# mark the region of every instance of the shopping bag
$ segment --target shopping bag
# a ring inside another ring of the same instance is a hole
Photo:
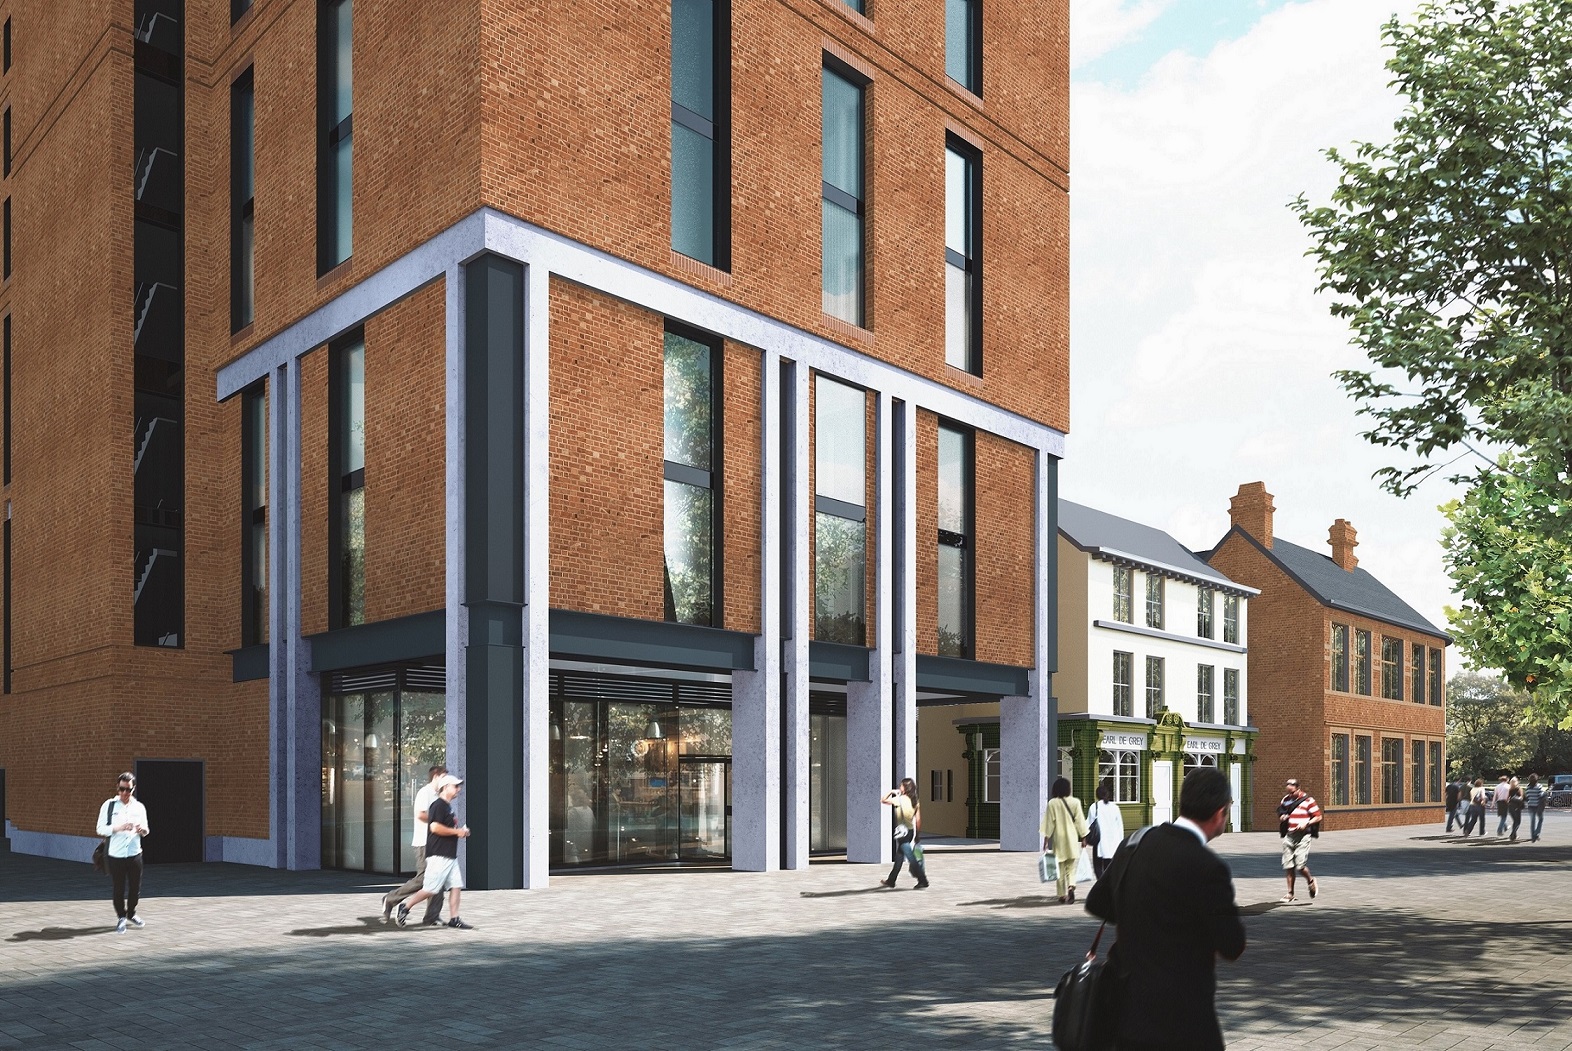
[[[1039,878],[1041,883],[1049,883],[1056,882],[1058,878],[1058,866],[1056,856],[1050,851],[1040,855],[1039,862]]]
[[[1092,848],[1083,848],[1080,852],[1077,860],[1074,879],[1076,883],[1088,882],[1096,879],[1092,856]]]

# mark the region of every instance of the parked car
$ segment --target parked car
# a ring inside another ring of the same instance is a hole
[[[1567,807],[1572,806],[1572,774],[1555,774],[1550,779],[1548,805],[1552,807]]]

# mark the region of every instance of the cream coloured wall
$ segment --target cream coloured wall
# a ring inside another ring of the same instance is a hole
[[[957,729],[957,723],[999,719],[999,706],[996,702],[924,707],[919,709],[918,728],[918,770],[912,775],[921,794],[922,830],[929,835],[965,836],[967,824],[966,802],[968,787],[968,762],[962,755],[967,744]],[[931,800],[931,773],[938,769],[942,779],[947,771],[953,772],[953,799]]]

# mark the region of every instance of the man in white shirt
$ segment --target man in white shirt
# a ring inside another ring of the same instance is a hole
[[[108,838],[106,865],[112,880],[113,903],[117,916],[116,933],[125,933],[128,922],[139,929],[146,924],[137,914],[143,870],[141,838],[150,832],[146,808],[133,795],[136,780],[132,772],[121,773],[117,781],[116,794],[100,807],[97,824],[98,835]]]
[[[384,896],[382,918],[384,923],[391,922],[392,914],[397,906],[422,888],[427,865],[426,856],[428,833],[428,809],[438,794],[437,784],[447,773],[447,768],[441,764],[429,767],[430,781],[416,793],[413,805],[413,831],[411,843],[415,850],[417,866],[414,876],[404,884]],[[439,896],[430,899],[422,922],[426,925],[436,925],[439,921],[443,898]]]

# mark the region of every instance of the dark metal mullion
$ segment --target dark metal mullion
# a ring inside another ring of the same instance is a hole
[[[678,103],[674,100],[671,105],[671,118],[673,122],[679,124],[712,141],[716,139],[716,126],[715,122]]]
[[[860,218],[863,216],[863,202],[858,198],[826,181],[821,180],[822,196],[827,200]]]
[[[947,246],[945,250],[946,263],[969,273],[972,269],[971,260],[967,257]]]
[[[667,460],[664,464],[664,479],[708,490],[713,490],[713,472],[706,471],[673,461]]]
[[[865,507],[822,495],[815,495],[815,512],[824,513],[847,520],[859,523],[866,523],[867,516]]]
[[[329,146],[333,146],[352,137],[352,129],[353,113],[329,127],[327,135]]]

